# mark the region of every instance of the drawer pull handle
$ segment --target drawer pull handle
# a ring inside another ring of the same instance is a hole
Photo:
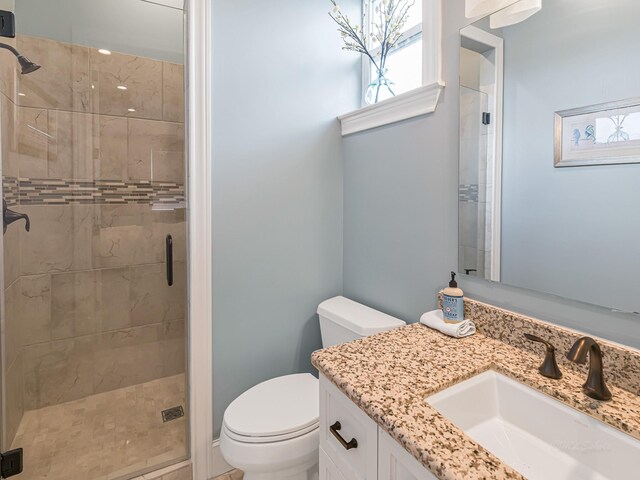
[[[332,425],[330,426],[330,430],[333,435],[346,450],[357,448],[358,444],[357,439],[353,438],[348,442],[341,436],[339,432],[341,429],[341,425],[339,421],[337,421]]]

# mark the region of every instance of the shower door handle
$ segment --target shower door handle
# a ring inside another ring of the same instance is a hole
[[[30,230],[30,220],[27,214],[22,214],[9,209],[7,205],[5,200],[3,198],[3,234],[6,233],[8,225],[18,220],[24,219],[26,223],[25,224],[25,229],[28,233]]]
[[[173,285],[173,241],[172,237],[169,233],[166,237],[166,275],[168,287]]]

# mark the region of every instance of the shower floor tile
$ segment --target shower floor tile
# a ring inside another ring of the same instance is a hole
[[[13,443],[13,448],[23,447],[24,451],[24,471],[20,478],[26,480],[108,480],[124,478],[145,469],[185,458],[187,454],[187,432],[188,424],[186,416],[163,424],[161,411],[179,405],[186,407],[185,376],[182,374],[95,395],[58,405],[25,412]]]

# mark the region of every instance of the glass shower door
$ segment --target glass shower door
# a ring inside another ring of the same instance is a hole
[[[3,448],[24,448],[24,472],[18,479],[126,479],[188,458],[186,362],[187,291],[184,128],[183,11],[169,0],[77,0],[59,3],[48,0],[19,0],[15,5],[17,36],[6,41],[42,68],[24,75],[11,53],[2,51],[0,89],[3,196],[9,209],[29,217],[30,229],[22,219],[9,224],[3,238]]]
[[[2,176],[3,234],[0,240],[0,264],[2,271],[0,278],[0,319],[1,325],[0,360],[0,373],[2,381],[2,408],[0,412],[0,450],[3,454],[12,448],[12,435],[17,429],[20,413],[16,413],[16,406],[20,410],[22,401],[22,391],[6,387],[16,384],[21,384],[23,375],[21,359],[20,324],[18,316],[19,301],[20,269],[19,254],[20,228],[27,228],[26,219],[20,220],[18,190],[19,165],[15,155],[16,147],[16,139],[14,134],[14,124],[16,116],[16,108],[13,101],[14,95],[15,73],[18,67],[9,49],[4,49],[0,68],[0,172]],[[17,42],[12,38],[0,38],[0,42],[15,50]],[[14,2],[5,2],[4,8],[11,8]]]

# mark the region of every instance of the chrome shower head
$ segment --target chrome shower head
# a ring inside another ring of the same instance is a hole
[[[6,49],[13,53],[16,57],[21,67],[21,74],[28,74],[33,72],[41,68],[39,65],[31,61],[26,57],[22,55],[13,47],[9,45],[4,43],[0,43],[0,48]]]

